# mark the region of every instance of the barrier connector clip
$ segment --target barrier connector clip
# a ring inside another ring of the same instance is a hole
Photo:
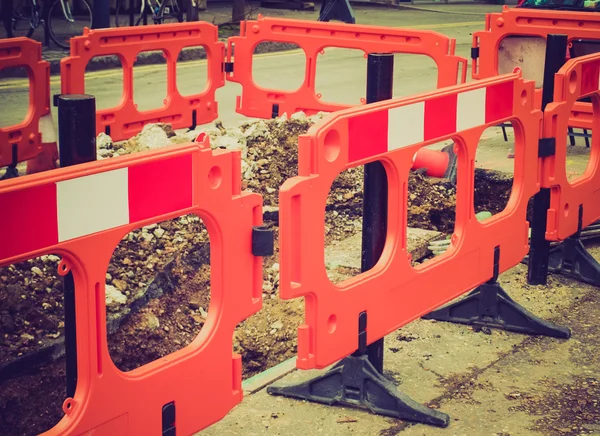
[[[274,253],[274,235],[273,230],[269,229],[265,226],[255,226],[252,230],[252,254],[255,256],[272,256]]]

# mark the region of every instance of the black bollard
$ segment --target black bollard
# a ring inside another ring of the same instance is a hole
[[[365,272],[373,268],[378,261],[384,248],[387,234],[388,183],[386,171],[380,161],[369,163],[364,166],[364,182],[362,240],[361,271]],[[391,99],[393,94],[393,84],[394,54],[368,54],[366,102],[371,103]],[[382,338],[368,346],[366,352],[371,363],[378,372],[383,373],[383,351],[384,339]],[[362,350],[359,350],[356,355],[360,355]]]
[[[96,121],[95,98],[90,95],[58,95],[55,100],[58,106],[58,136],[60,167],[66,167],[96,160]],[[65,350],[67,385],[67,397],[73,397],[77,386],[77,356],[75,296],[74,279],[71,271],[64,277],[63,288],[64,293],[65,329]]]
[[[550,242],[546,240],[547,212],[550,206],[550,188],[542,188],[533,198],[533,213],[531,229],[530,251],[528,261],[528,283],[532,285],[546,284],[547,280],[550,251]],[[553,100],[554,84],[554,76],[566,61],[567,35],[548,35],[547,39],[546,48],[542,98],[542,111]]]

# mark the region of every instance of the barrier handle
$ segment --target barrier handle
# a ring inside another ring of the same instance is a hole
[[[383,251],[387,235],[388,182],[386,172],[381,162],[377,161],[364,165],[363,221],[362,234],[361,272],[368,271],[376,265]],[[393,92],[394,55],[390,53],[380,54],[368,54],[366,104],[391,99]],[[354,355],[365,355],[365,350],[369,360],[379,373],[383,373],[383,354],[384,337],[366,347],[366,332],[362,332],[367,326],[367,314],[363,312],[359,321],[359,349]],[[361,333],[364,339],[360,338]]]
[[[58,95],[58,135],[60,167],[66,167],[96,160],[96,119],[95,98],[90,95],[82,94]],[[67,397],[73,397],[77,386],[77,343],[76,328],[75,291],[73,274],[70,270],[64,277],[63,288],[64,292],[65,332],[65,350],[67,389]]]
[[[550,207],[550,188],[541,188],[539,192],[534,195],[529,258],[528,265],[528,283],[532,285],[547,284],[548,267],[550,251],[550,242],[546,240],[547,218],[547,212]],[[542,96],[542,112],[548,104],[553,101],[555,75],[566,62],[567,40],[567,35],[559,35],[551,34],[547,36]]]

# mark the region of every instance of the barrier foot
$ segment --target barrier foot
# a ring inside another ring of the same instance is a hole
[[[12,178],[18,177],[19,175],[17,168],[13,166],[8,166],[4,174],[0,178],[0,180],[6,180]]]
[[[423,319],[427,319],[457,323],[481,327],[496,328],[521,333],[569,339],[571,333],[569,329],[541,319],[535,316],[513,300],[495,280],[480,286],[472,291],[468,296],[461,300],[436,310],[424,316]]]
[[[315,377],[307,381],[291,385],[279,386],[271,385],[266,389],[269,394],[286,396],[329,405],[341,405],[355,407],[365,407],[377,414],[440,427],[447,427],[450,419],[448,415],[420,404],[398,391],[395,385],[376,370],[369,360],[367,355],[348,356],[336,364],[324,374]]]
[[[600,287],[600,265],[595,258],[591,256],[584,246],[581,240],[577,237],[571,237],[566,239],[560,244],[550,250],[548,269],[551,273],[558,274],[589,284]]]

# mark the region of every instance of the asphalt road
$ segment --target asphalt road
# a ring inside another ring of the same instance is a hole
[[[324,101],[358,104],[365,95],[366,61],[363,53],[355,50],[327,49],[317,62],[316,92],[322,93]],[[301,51],[291,51],[254,56],[253,77],[258,85],[276,89],[296,89],[303,81],[305,58]],[[437,67],[429,57],[418,55],[396,55],[394,81],[394,96],[409,95],[435,89],[437,78]],[[457,54],[468,58],[471,44],[471,32],[482,29],[483,23],[478,16],[449,15],[422,12],[422,20],[430,19],[435,22],[429,24],[416,22],[407,23],[406,27],[435,30],[457,39]],[[148,110],[162,106],[167,87],[166,65],[142,65],[134,68],[134,99],[140,110]],[[29,85],[27,79],[0,79],[0,127],[14,125],[25,119],[27,113]],[[116,106],[121,99],[123,83],[122,71],[117,69],[86,73],[86,93],[96,95],[98,109]],[[192,61],[178,64],[177,71],[177,86],[183,94],[192,94],[201,91],[206,83],[206,61]],[[235,113],[236,96],[241,94],[241,87],[237,83],[227,82],[225,87],[218,90],[217,97],[219,104],[220,119],[226,124],[244,120],[244,116]],[[51,81],[51,94],[60,93],[59,76],[52,76]],[[56,108],[52,109],[56,122]],[[456,23],[457,18],[464,20]]]

